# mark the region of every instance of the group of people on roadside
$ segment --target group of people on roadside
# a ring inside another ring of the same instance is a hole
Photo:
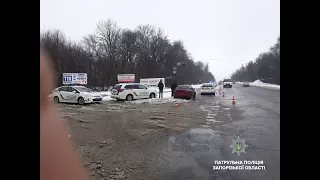
[[[164,84],[161,79],[159,83],[158,82],[159,94],[159,98],[163,98],[163,94]],[[177,82],[178,81],[174,80],[171,85],[171,93],[172,91],[171,95],[173,98],[174,94],[174,91],[178,85],[177,86]]]

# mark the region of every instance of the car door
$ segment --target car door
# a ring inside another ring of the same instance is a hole
[[[140,91],[140,94],[142,98],[149,98],[149,94],[150,94],[148,89],[146,89],[148,88],[143,85],[139,84],[138,86]]]
[[[64,87],[60,87],[59,90],[59,100],[62,102],[68,102],[68,97],[67,99],[68,93],[68,87],[66,86],[62,86]]]
[[[78,97],[80,93],[74,88],[72,87],[68,87],[67,92],[68,90],[68,96],[67,97],[69,102],[77,102]]]
[[[131,90],[133,91],[134,99],[139,99],[143,98],[141,95],[141,90],[138,85],[134,84],[135,85],[131,85]]]

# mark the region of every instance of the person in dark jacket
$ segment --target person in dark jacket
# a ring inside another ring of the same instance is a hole
[[[164,85],[161,79],[159,83],[158,82],[159,94],[159,98],[163,98],[163,91]]]
[[[177,82],[175,79],[171,85],[172,97],[174,96],[174,90],[175,90],[177,86]]]

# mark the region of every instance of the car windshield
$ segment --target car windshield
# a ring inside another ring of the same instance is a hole
[[[203,84],[202,87],[213,87],[213,84]]]
[[[178,90],[181,90],[190,89],[190,87],[185,85],[180,85],[179,86],[178,85],[176,89]]]
[[[232,82],[232,80],[230,79],[224,79],[224,82]]]
[[[81,92],[95,92],[91,89],[86,87],[76,87],[74,88]]]

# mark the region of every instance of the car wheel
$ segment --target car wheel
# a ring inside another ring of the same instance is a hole
[[[132,101],[133,99],[133,95],[129,94],[128,96],[127,94],[126,100],[128,101]]]
[[[59,99],[56,95],[53,99],[55,104],[58,104],[59,103]]]
[[[150,98],[155,98],[155,93],[151,93],[149,97]]]
[[[83,105],[85,101],[84,102],[84,98],[80,97],[78,99],[78,104]]]

